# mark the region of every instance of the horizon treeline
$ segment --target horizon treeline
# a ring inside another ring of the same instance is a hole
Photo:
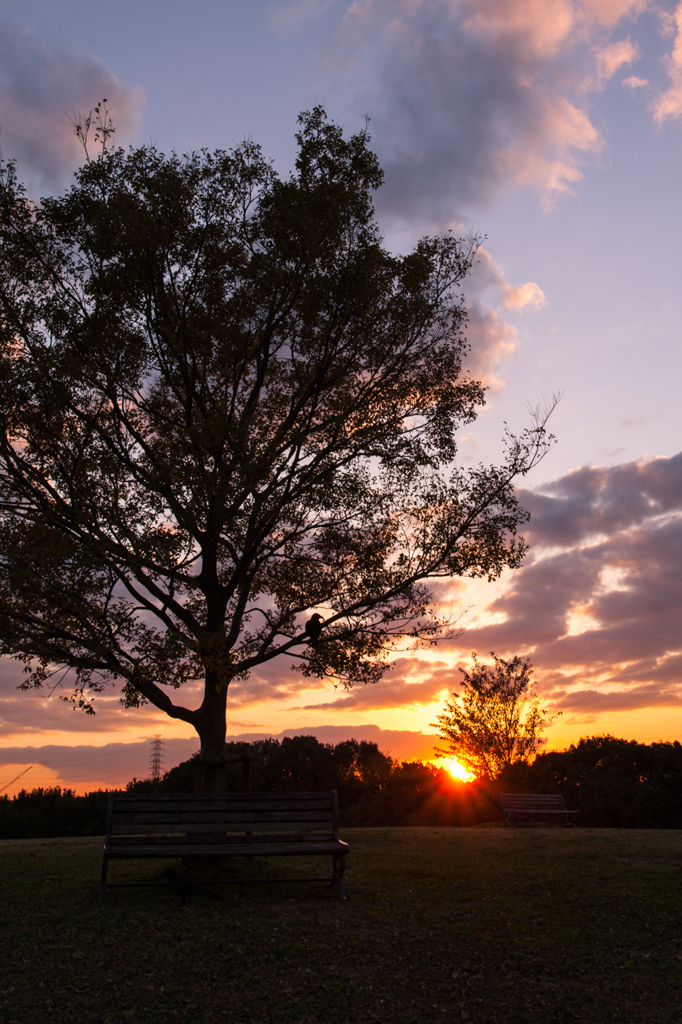
[[[251,782],[253,792],[339,790],[341,824],[347,827],[424,826],[461,826],[501,822],[500,792],[562,793],[568,809],[577,809],[579,826],[625,828],[682,828],[682,746],[678,741],[644,744],[607,735],[587,737],[563,751],[540,753],[530,765],[518,764],[495,780],[483,779],[466,782],[454,779],[446,769],[418,761],[397,761],[381,751],[376,743],[352,740],[331,744],[321,743],[316,737],[303,735],[291,738],[258,740],[250,744],[227,743],[226,753],[235,756],[249,752],[251,756]],[[102,789],[78,797],[73,790],[58,787],[23,790],[13,797],[0,796],[0,839],[99,835],[104,833],[108,792]],[[169,770],[158,782],[134,779],[125,786],[128,792],[193,792],[198,764],[198,754]],[[226,792],[245,790],[244,766],[238,762],[228,765]]]

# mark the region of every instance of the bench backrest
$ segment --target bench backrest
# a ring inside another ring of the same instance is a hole
[[[195,841],[201,841],[201,834],[230,833],[324,833],[338,841],[338,797],[336,791],[324,793],[290,793],[286,792],[255,794],[237,793],[220,796],[196,796],[192,794],[154,794],[110,793],[106,837],[128,836],[192,834]]]
[[[525,810],[538,812],[543,811],[566,811],[563,795],[559,794],[516,794],[502,793],[500,796],[504,810],[523,812]]]

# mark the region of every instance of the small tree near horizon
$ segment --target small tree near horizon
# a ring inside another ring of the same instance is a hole
[[[508,661],[491,652],[494,664],[490,666],[479,662],[476,653],[472,652],[473,668],[470,674],[460,667],[463,678],[461,694],[453,693],[445,702],[445,710],[432,725],[445,745],[434,749],[439,756],[453,757],[476,777],[486,777],[493,780],[513,768],[529,764],[543,742],[541,734],[556,716],[548,716],[540,699],[533,692],[536,683],[532,678],[532,665],[528,659],[516,656]]]
[[[550,445],[543,415],[520,437],[509,436],[502,466],[457,467],[456,431],[474,420],[485,391],[464,369],[466,308],[459,288],[475,257],[475,244],[449,235],[422,239],[408,256],[394,256],[382,246],[371,202],[383,176],[365,130],[349,139],[318,108],[301,116],[295,172],[282,180],[252,141],[227,151],[164,155],[152,146],[113,149],[106,109],[101,154],[86,160],[66,194],[33,202],[26,196],[11,162],[0,173],[0,653],[25,662],[27,687],[74,683],[66,699],[90,713],[103,687],[119,682],[126,707],[148,703],[195,728],[200,740],[199,791],[223,790],[228,686],[246,685],[250,671],[284,656],[300,673],[346,686],[379,680],[397,643],[430,643],[453,633],[433,598],[434,581],[454,576],[496,578],[525,554],[516,530],[528,517],[515,498],[514,483],[537,463]],[[192,707],[180,697],[188,682],[201,685],[201,697]],[[86,141],[89,120],[73,121]]]

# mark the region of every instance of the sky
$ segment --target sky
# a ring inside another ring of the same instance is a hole
[[[645,742],[682,739],[682,416],[678,393],[682,379],[682,2],[667,0],[254,0],[120,0],[113,6],[94,0],[0,0],[0,147],[5,158],[15,158],[32,197],[65,189],[82,156],[67,117],[107,96],[121,145],[153,143],[165,151],[231,147],[252,137],[284,176],[293,167],[297,113],[319,103],[350,133],[368,125],[387,179],[375,202],[386,247],[404,253],[423,235],[449,229],[485,239],[464,290],[469,309],[470,368],[488,384],[487,405],[459,442],[462,463],[498,462],[504,429],[521,430],[543,395],[563,395],[550,423],[558,444],[519,487],[531,515],[525,565],[492,584],[454,581],[439,588],[439,600],[459,618],[463,635],[428,652],[401,652],[381,683],[344,692],[300,678],[284,659],[230,689],[228,731],[231,737],[314,733],[322,740],[371,739],[398,758],[432,758],[432,724],[472,653],[529,656],[542,697],[559,716],[547,734],[549,748],[563,748],[581,736],[605,733]],[[115,786],[147,774],[151,737],[162,735],[167,768],[197,749],[192,730],[149,707],[124,712],[113,689],[97,700],[95,718],[78,713],[52,695],[18,692],[19,667],[0,661],[0,787],[11,794],[23,785]]]

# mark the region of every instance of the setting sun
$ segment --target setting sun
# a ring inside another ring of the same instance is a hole
[[[466,768],[453,758],[443,759],[442,767],[446,768],[451,774],[455,778],[461,781],[472,781],[473,776]]]

